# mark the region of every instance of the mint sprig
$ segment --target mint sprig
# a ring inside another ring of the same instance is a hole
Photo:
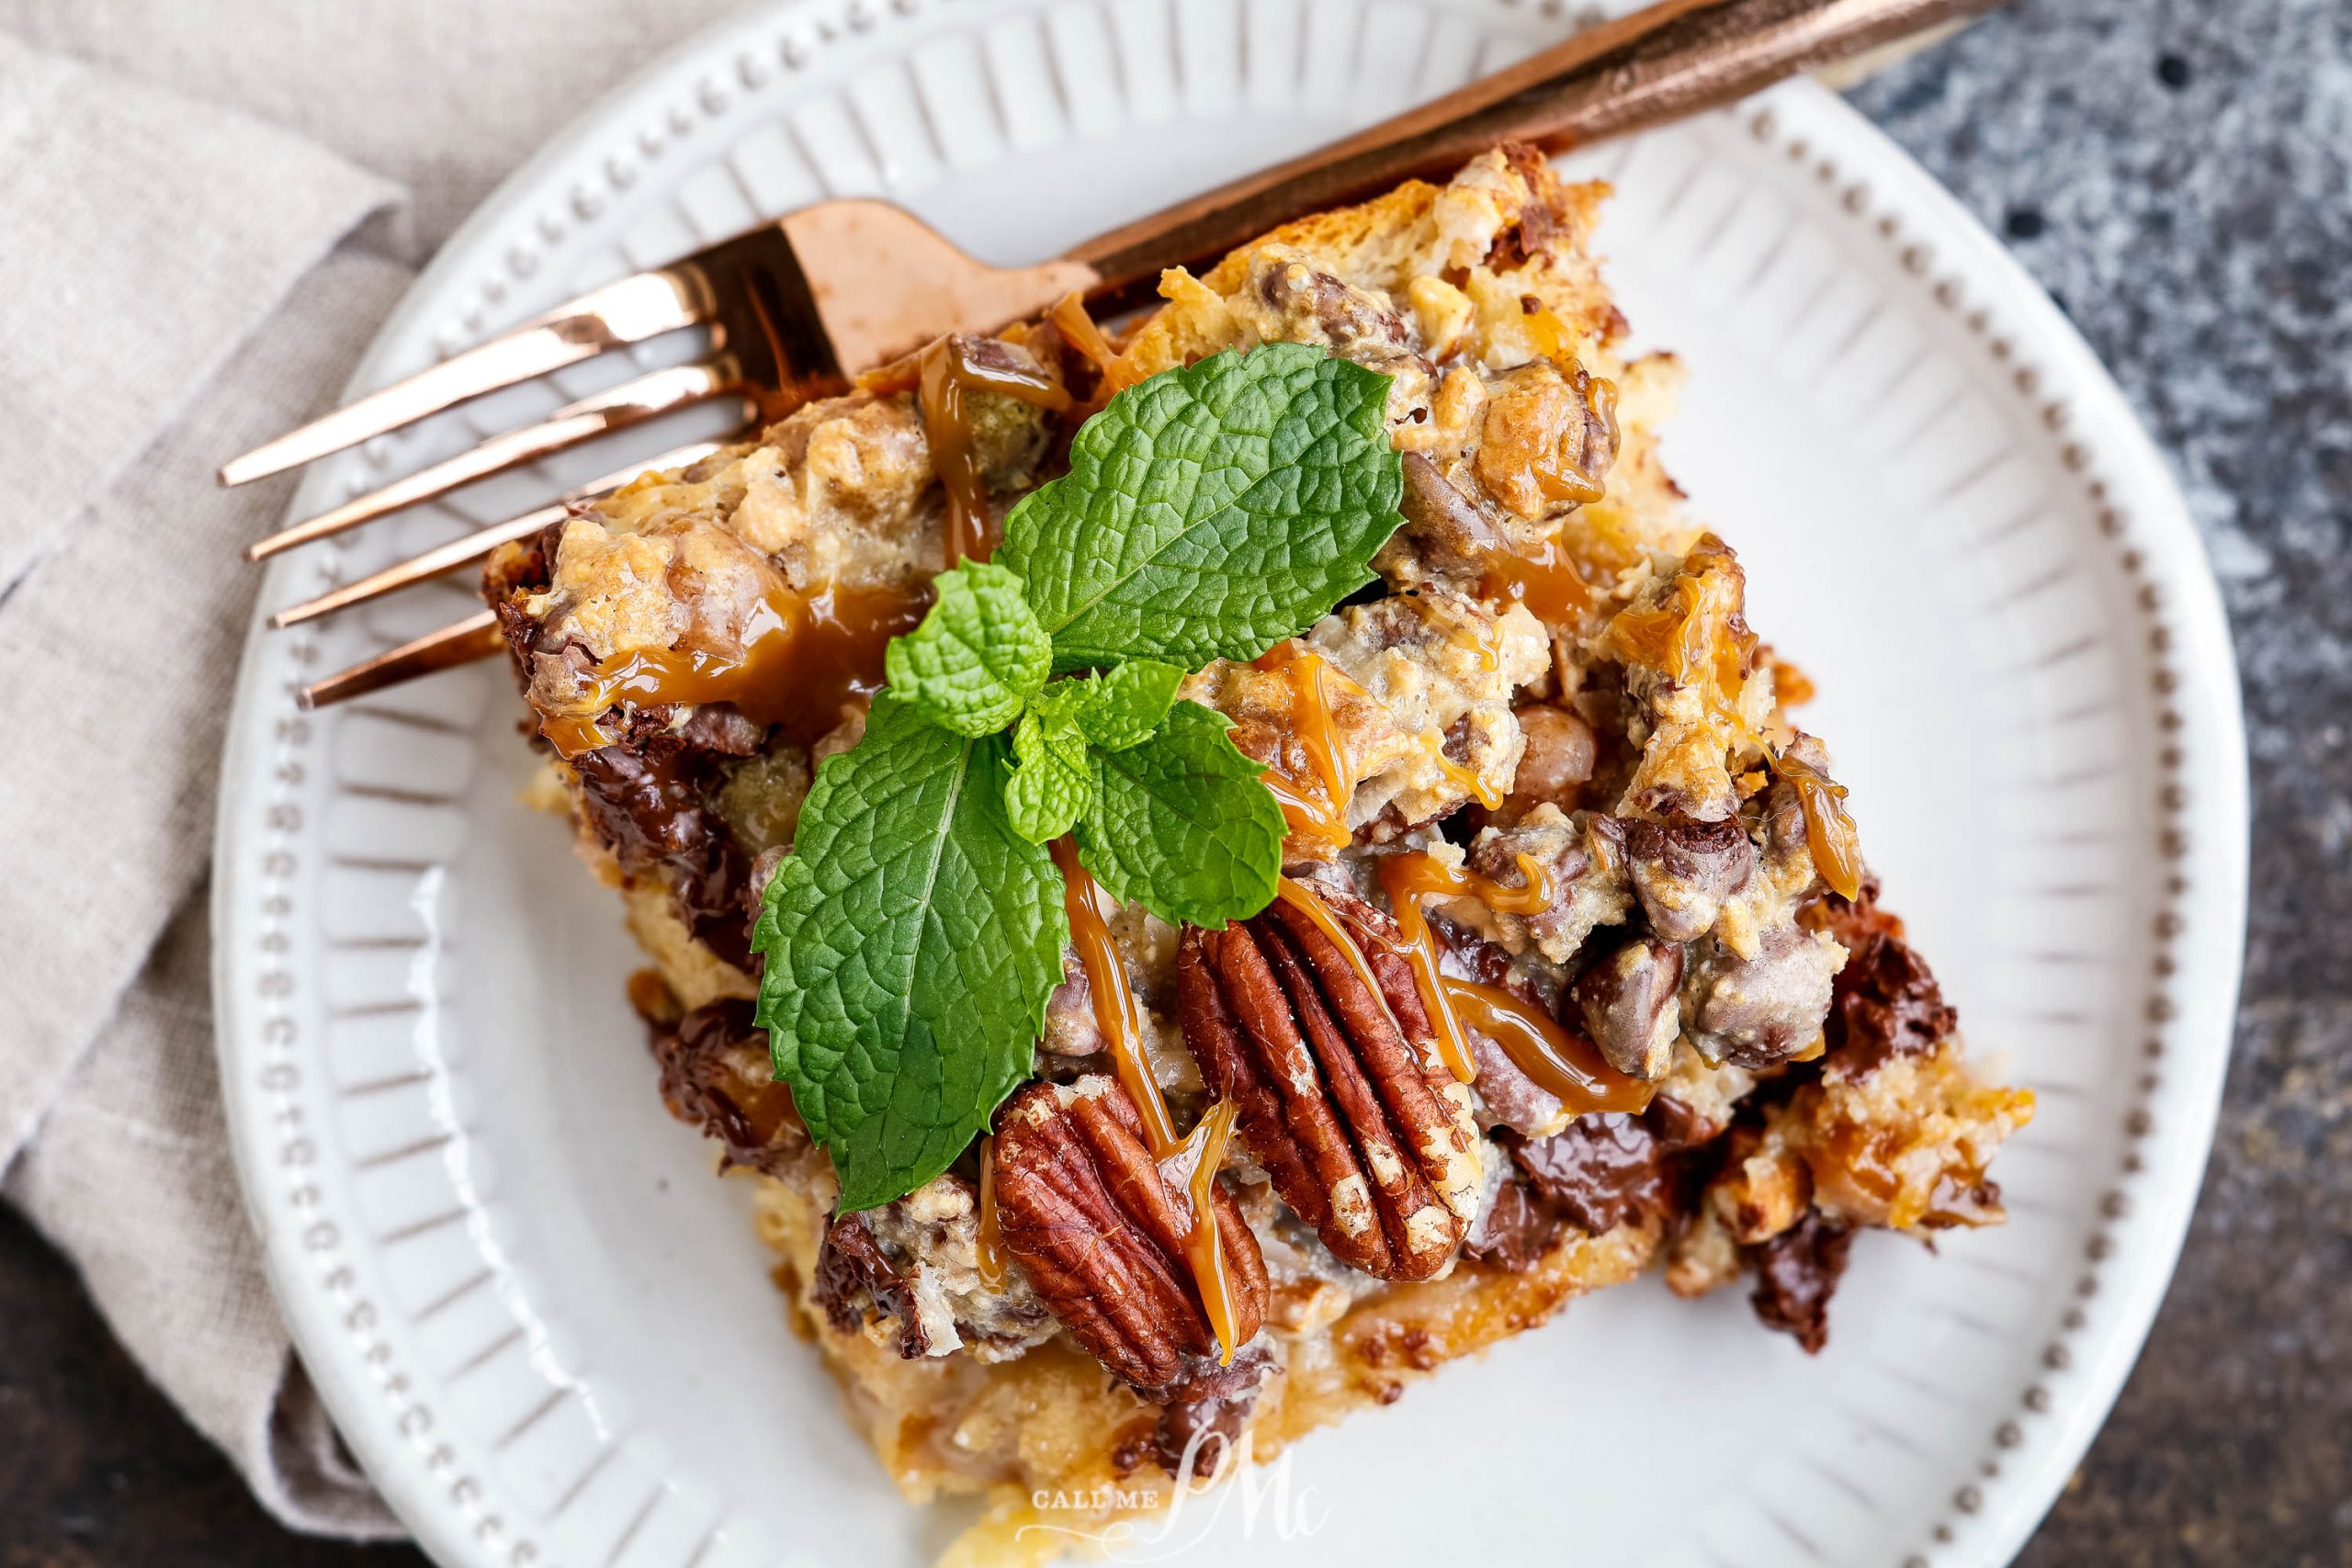
[[[999,736],[964,737],[926,722],[916,704],[886,692],[876,698],[863,741],[824,763],[801,813],[795,846],[768,886],[752,944],[767,956],[755,1021],[769,1031],[777,1075],[790,1084],[803,1121],[834,1158],[844,1212],[886,1203],[937,1176],[962,1152],[995,1105],[1028,1077],[1047,998],[1060,980],[1068,929],[1058,873],[1046,851],[1010,829],[1000,787],[1006,742]]]
[[[1401,520],[1402,469],[1384,423],[1389,378],[1308,345],[1277,343],[1164,372],[1122,392],[1081,429],[1072,446],[1070,471],[1023,498],[1010,513],[999,560],[1027,581],[1029,603],[1053,638],[1055,668],[1069,671],[1148,657],[1195,668],[1214,658],[1250,659],[1310,625],[1374,577],[1370,560]]]
[[[1216,927],[1262,909],[1275,896],[1287,823],[1261,778],[1262,765],[1234,747],[1225,716],[1194,702],[1177,703],[1154,735],[1133,748],[1094,752],[1091,800],[1076,829],[1081,863],[1117,899],[1142,903],[1169,923]]]
[[[884,653],[888,688],[911,701],[924,719],[959,735],[978,736],[998,732],[1019,717],[1026,702],[1043,687],[1050,672],[1052,642],[1025,600],[1022,579],[1001,566],[974,561],[933,578],[934,604],[914,633],[893,638]]]
[[[1114,895],[1173,922],[1215,927],[1257,913],[1275,896],[1285,823],[1257,762],[1235,748],[1223,715],[1175,696],[1187,670],[1215,657],[1249,658],[1306,626],[1371,577],[1370,558],[1397,525],[1402,472],[1383,424],[1388,378],[1300,344],[1271,344],[1157,376],[1119,394],[1077,434],[1070,470],[1014,507],[999,559],[941,573],[925,621],[886,649],[887,678],[859,745],[824,762],[800,815],[796,844],[767,886],[752,944],[765,956],[757,1016],[808,1130],[834,1158],[845,1213],[890,1201],[940,1175],[986,1126],[996,1105],[1025,1078],[1069,936],[1061,881],[1046,844],[1074,832],[1081,864]]]

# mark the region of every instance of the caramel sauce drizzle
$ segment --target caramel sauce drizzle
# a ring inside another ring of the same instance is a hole
[[[1863,874],[1858,829],[1844,804],[1849,791],[1819,770],[1800,760],[1782,754],[1774,757],[1774,766],[1795,788],[1805,823],[1808,850],[1819,873],[1832,890],[1849,900],[1859,896]]]
[[[1530,1079],[1559,1100],[1572,1116],[1598,1111],[1638,1111],[1649,1101],[1652,1087],[1611,1069],[1593,1046],[1569,1032],[1546,1012],[1505,988],[1443,975],[1439,968],[1440,949],[1420,904],[1427,897],[1476,897],[1499,912],[1529,916],[1550,908],[1555,894],[1549,877],[1530,855],[1518,857],[1524,885],[1514,888],[1417,852],[1385,858],[1380,863],[1380,878],[1400,933],[1402,950],[1431,1020],[1441,1056],[1460,1082],[1476,1078],[1476,1063],[1463,1031],[1464,1020],[1500,1047]]]
[[[981,1139],[976,1238],[976,1262],[982,1282],[992,1289],[1001,1285],[1006,1276],[996,1200],[994,1165],[994,1135],[984,1134]]]
[[[1485,599],[1520,601],[1546,626],[1566,626],[1592,605],[1592,593],[1566,547],[1559,530],[1531,550],[1497,555],[1488,561],[1479,591]],[[1534,469],[1538,489],[1550,501],[1589,504],[1604,499],[1607,486],[1582,468],[1559,461],[1555,454]],[[1538,350],[1564,372],[1574,373],[1578,367],[1573,333],[1551,309],[1542,307],[1527,315],[1527,324]],[[1587,407],[1604,430],[1608,448],[1613,453],[1619,443],[1616,386],[1605,378],[1589,378],[1587,382]]]
[[[615,705],[625,700],[641,705],[730,702],[755,723],[785,725],[790,739],[804,744],[838,723],[842,704],[853,696],[869,694],[883,683],[883,649],[890,638],[917,626],[930,599],[926,589],[832,586],[811,598],[780,585],[752,613],[739,653],[730,654],[684,648],[634,650],[602,661],[589,678],[591,705],[584,713],[544,716],[540,731],[567,760],[613,742],[598,720]]]
[[[1508,796],[1505,791],[1488,784],[1473,769],[1454,761],[1443,753],[1442,739],[1426,734],[1420,739],[1429,760],[1448,781],[1489,810],[1498,807]]]
[[[1253,663],[1256,669],[1283,675],[1292,694],[1292,729],[1317,776],[1313,783],[1293,777],[1280,768],[1269,768],[1262,777],[1275,796],[1293,832],[1338,849],[1352,841],[1353,834],[1345,820],[1346,805],[1353,791],[1351,765],[1332,716],[1329,661],[1294,638],[1276,645]]]
[[[1556,366],[1570,369],[1579,362],[1575,350],[1574,335],[1565,322],[1550,308],[1538,305],[1537,310],[1524,312],[1524,322],[1538,352]]]
[[[972,344],[988,340],[949,334],[912,355],[862,375],[856,384],[861,390],[884,395],[914,389],[933,467],[945,493],[946,510],[943,525],[944,568],[952,570],[966,559],[987,560],[995,544],[995,525],[987,504],[969,412],[969,393],[985,390],[1053,412],[1068,411],[1074,405],[1069,390],[1046,375],[1018,365],[987,363],[973,357]]]
[[[1379,863],[1379,876],[1402,940],[1402,950],[1430,1016],[1441,1057],[1458,1082],[1469,1083],[1476,1077],[1476,1065],[1452,1002],[1452,992],[1439,968],[1439,948],[1420,904],[1424,897],[1474,896],[1480,885],[1513,899],[1531,898],[1539,891],[1548,896],[1549,883],[1531,859],[1521,862],[1529,882],[1525,889],[1502,889],[1483,877],[1448,866],[1425,852],[1412,852],[1385,858]]]
[[[1504,988],[1446,976],[1444,983],[1460,1015],[1500,1047],[1530,1079],[1558,1100],[1571,1117],[1597,1111],[1637,1112],[1647,1107],[1655,1087],[1611,1069],[1590,1043],[1567,1031],[1547,1013]]]
[[[1107,402],[1109,396],[1147,378],[1127,355],[1118,351],[1092,319],[1080,295],[1073,291],[1057,301],[1046,315],[1070,345],[1096,367],[1101,378],[1100,400]]]
[[[1064,899],[1075,946],[1086,974],[1097,1024],[1107,1041],[1115,1076],[1138,1112],[1146,1145],[1155,1161],[1164,1162],[1193,1150],[1196,1157],[1188,1181],[1191,1213],[1182,1247],[1197,1292],[1227,1364],[1238,1347],[1236,1294],[1215,1218],[1213,1187],[1238,1108],[1229,1100],[1212,1107],[1187,1138],[1181,1138],[1145,1055],[1143,1017],[1110,931],[1106,895],[1080,863],[1073,839],[1056,839],[1049,849],[1064,877]],[[993,1209],[989,1166],[983,1165],[983,1235]]]
[[[1668,674],[1678,685],[1697,687],[1710,710],[1744,731],[1737,711],[1740,692],[1759,642],[1742,614],[1742,584],[1720,539],[1703,535],[1686,558],[1667,600],[1652,608],[1626,608],[1610,621],[1600,636],[1603,651],[1625,662],[1642,664]]]
[[[1142,1119],[1146,1145],[1156,1160],[1170,1157],[1182,1145],[1145,1054],[1143,1018],[1110,930],[1107,896],[1080,863],[1074,840],[1066,836],[1052,842],[1050,852],[1064,878],[1064,900],[1073,942],[1089,982],[1091,1004],[1097,1026],[1107,1042],[1115,1075]]]
[[[1239,1310],[1214,1208],[1215,1181],[1238,1115],[1238,1101],[1227,1100],[1210,1106],[1186,1143],[1198,1150],[1185,1186],[1191,1212],[1182,1242],[1185,1258],[1209,1323],[1218,1341],[1220,1365],[1229,1365],[1239,1347]]]
[[[1487,560],[1479,592],[1487,600],[1519,602],[1549,628],[1568,626],[1591,606],[1593,595],[1557,532],[1528,552],[1498,555]]]

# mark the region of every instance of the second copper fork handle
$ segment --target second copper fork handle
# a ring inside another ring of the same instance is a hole
[[[1333,144],[1233,182],[1083,243],[1067,254],[1100,276],[1091,296],[1117,304],[1139,302],[1164,268],[1212,259],[1305,214],[1358,201],[1409,178],[1443,175],[1500,140],[1525,140],[1553,151],[1657,125],[1737,99],[1802,70],[1830,62],[1988,8],[1999,0],[1665,0],[1629,16],[1591,28],[1543,52]]]

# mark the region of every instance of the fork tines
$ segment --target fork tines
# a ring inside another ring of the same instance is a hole
[[[314,515],[248,547],[247,558],[258,561],[444,496],[452,491],[681,409],[732,396],[741,404],[726,434],[736,437],[787,399],[786,389],[809,378],[784,362],[773,312],[746,307],[745,274],[773,275],[792,265],[788,244],[774,225],[721,243],[672,265],[607,284],[234,459],[219,470],[222,484],[243,484],[399,430],[474,399],[674,330],[707,328],[710,350],[694,362],[647,372],[605,391],[573,400],[536,423],[493,434],[472,447]],[[560,519],[571,503],[610,491],[647,470],[684,466],[718,449],[714,442],[672,449],[605,476],[552,502],[473,532],[272,615],[273,630],[310,621],[452,571]],[[305,705],[326,705],[496,652],[500,643],[492,621],[478,615],[311,685],[301,696]],[[796,356],[825,375],[834,368],[822,343]]]
[[[221,485],[237,486],[288,469],[403,427],[481,395],[515,385],[609,351],[707,321],[713,311],[707,286],[698,269],[678,266],[637,274],[568,301],[470,349],[343,407],[222,465],[217,475]]]
[[[574,504],[612,492],[644,472],[685,467],[720,449],[718,442],[702,442],[674,448],[591,481],[551,503],[465,535],[388,568],[271,615],[270,628],[278,630],[364,603],[483,558],[501,544],[526,538],[562,518]]]
[[[733,397],[743,404],[734,432],[779,418],[804,400],[847,387],[846,377],[955,330],[977,330],[1022,317],[1099,278],[1091,265],[1066,259],[1005,270],[974,261],[910,214],[881,202],[850,199],[820,203],[707,246],[669,265],[613,282],[231,461],[219,471],[223,484],[242,484],[365,442],[486,395],[675,329],[705,328],[710,340],[705,356],[569,402],[536,423],[503,433],[256,542],[246,552],[255,561],[347,530],[568,448],[691,405]],[[276,614],[274,628],[305,622],[458,568],[560,517],[560,503],[523,513]],[[493,651],[495,630],[480,615],[311,686],[305,700],[323,704]],[[693,460],[671,452],[598,483],[605,490],[648,468]]]
[[[505,645],[493,611],[485,609],[460,621],[376,656],[306,687],[297,694],[300,707],[310,710],[354,698],[425,675],[496,655]]]

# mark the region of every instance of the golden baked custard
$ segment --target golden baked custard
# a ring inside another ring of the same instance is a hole
[[[830,1361],[854,1421],[909,1499],[985,1492],[989,1506],[949,1562],[1041,1562],[1078,1530],[1223,1473],[1653,1265],[1685,1296],[1748,1280],[1761,1321],[1817,1349],[1852,1234],[1998,1223],[1988,1163],[2033,1101],[1972,1076],[1936,980],[1880,902],[1826,747],[1792,716],[1812,686],[1747,625],[1739,559],[1690,518],[1656,446],[1679,372],[1668,355],[1634,358],[1588,243],[1604,189],[1562,186],[1538,154],[1504,146],[1457,173],[1265,235],[1200,276],[1170,272],[1156,312],[1115,340],[1072,302],[1000,336],[951,338],[682,472],[651,474],[492,559],[485,577],[584,861],[618,892],[650,963],[628,987],[650,1029],[662,1099],[752,1182],[791,1326]]]

